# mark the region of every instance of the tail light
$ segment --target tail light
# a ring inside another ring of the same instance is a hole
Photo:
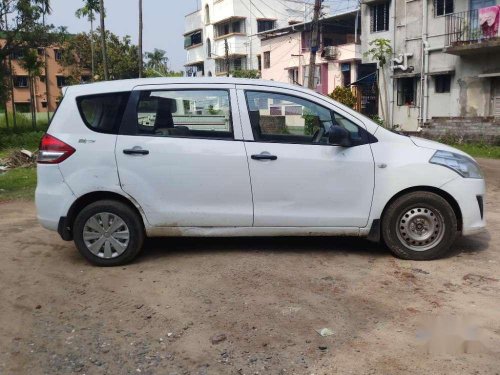
[[[46,133],[42,138],[40,144],[38,157],[37,162],[41,164],[56,164],[60,163],[65,160],[73,154],[76,150],[72,147],[64,142]]]

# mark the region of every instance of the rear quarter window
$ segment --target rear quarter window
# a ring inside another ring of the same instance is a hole
[[[118,134],[118,132],[122,118],[130,93],[126,92],[127,93],[117,93],[82,96],[77,98],[77,104],[80,115],[87,127],[94,131],[103,133],[114,134]]]

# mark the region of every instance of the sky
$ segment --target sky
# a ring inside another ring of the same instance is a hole
[[[183,69],[186,56],[183,45],[184,41],[182,35],[184,31],[184,16],[197,9],[197,0],[143,0],[143,12],[144,26],[143,37],[144,51],[151,51],[155,48],[166,50],[169,61],[169,68],[178,71]],[[106,28],[110,31],[120,36],[130,35],[136,45],[138,38],[138,0],[105,0],[105,7],[107,11]],[[88,32],[90,28],[88,20],[75,18],[75,11],[83,5],[83,0],[51,0],[52,15],[48,17],[49,22],[57,26],[67,26],[69,33]]]

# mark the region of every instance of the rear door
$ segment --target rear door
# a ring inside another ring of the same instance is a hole
[[[252,199],[248,167],[244,145],[241,141],[241,129],[234,85],[200,85],[180,84],[156,86],[140,86],[133,90],[116,145],[116,156],[122,189],[139,203],[151,225],[161,227],[184,226],[251,226],[253,218]]]

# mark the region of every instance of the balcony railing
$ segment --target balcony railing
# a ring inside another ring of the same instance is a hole
[[[497,34],[492,31],[494,30],[487,27],[483,28],[479,20],[479,12],[477,9],[468,11],[450,14],[446,16],[446,26],[445,30],[446,40],[446,46],[448,47],[472,43],[478,43],[489,39],[498,38]]]

